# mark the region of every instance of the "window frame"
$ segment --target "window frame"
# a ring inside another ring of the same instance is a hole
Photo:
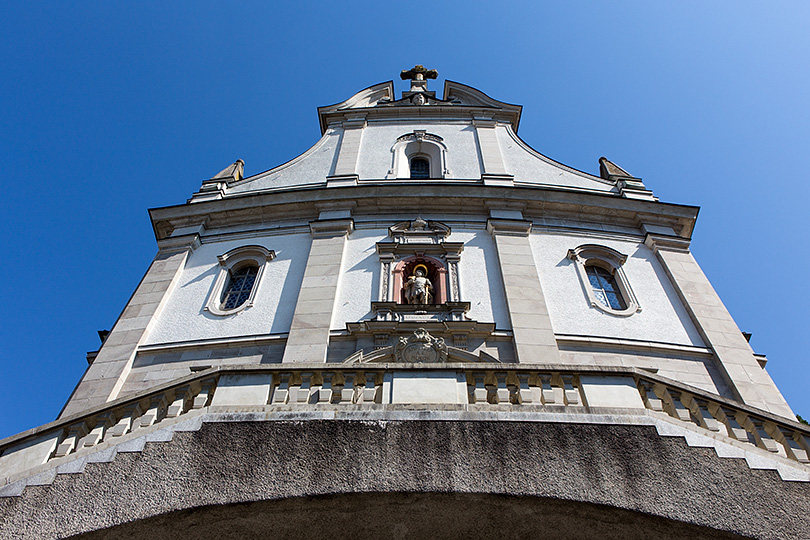
[[[640,305],[631,287],[623,268],[627,256],[609,247],[592,244],[586,244],[568,251],[568,257],[574,264],[582,287],[591,306],[611,315],[623,317],[627,317],[642,310]],[[616,283],[618,291],[627,308],[620,310],[605,305],[596,297],[587,272],[587,266],[599,267],[610,272]]]
[[[431,163],[430,156],[426,154],[420,153],[415,153],[410,155],[408,159],[409,165],[409,172],[410,174],[409,179],[414,180],[422,180],[431,179]],[[427,167],[425,172],[426,176],[414,177],[414,172],[413,165],[416,160],[421,161],[425,163]]]
[[[233,249],[224,254],[217,257],[219,264],[219,270],[205,305],[204,310],[214,315],[221,316],[229,316],[240,312],[252,306],[261,282],[265,264],[275,258],[275,252],[258,245],[250,245]],[[240,270],[246,266],[257,266],[257,273],[251,290],[247,300],[235,308],[224,310],[223,294],[225,286],[229,283],[231,273]]]
[[[400,136],[391,148],[392,156],[392,166],[385,179],[410,179],[410,161],[415,157],[422,157],[428,160],[429,168],[429,179],[419,179],[415,181],[422,181],[433,179],[451,178],[451,174],[446,165],[446,158],[447,148],[442,138],[437,135],[428,133],[424,130],[416,130]]]

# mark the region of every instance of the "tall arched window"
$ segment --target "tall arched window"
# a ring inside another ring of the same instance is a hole
[[[223,291],[221,301],[221,308],[224,310],[232,310],[242,305],[248,300],[253,289],[258,271],[258,266],[251,264],[234,271],[229,271],[229,276],[228,283]]]
[[[591,306],[611,315],[622,316],[629,316],[642,309],[632,290],[622,267],[628,257],[609,247],[589,244],[580,246],[569,251],[568,256],[573,262],[585,293]]]
[[[605,307],[617,310],[625,310],[627,306],[621,293],[613,273],[599,266],[590,265],[586,265],[585,269],[589,279],[590,285],[597,300],[602,303]]]
[[[252,245],[236,248],[218,257],[220,268],[206,303],[205,310],[214,315],[225,316],[234,314],[251,306],[254,300],[261,281],[261,277],[266,263],[275,257],[275,253],[261,246]]]
[[[410,179],[430,179],[430,161],[424,157],[418,156],[412,158],[410,161]]]

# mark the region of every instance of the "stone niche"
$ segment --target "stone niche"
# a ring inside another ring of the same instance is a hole
[[[458,272],[458,264],[463,248],[463,243],[445,241],[450,234],[450,228],[443,223],[418,219],[397,223],[388,230],[392,241],[377,243],[376,248],[379,256],[381,277],[378,302],[405,305],[417,303],[424,306],[435,305],[442,305],[448,302],[461,303],[461,295]],[[415,301],[410,293],[409,284],[420,270],[424,278],[429,282],[430,298],[425,301]]]
[[[372,318],[347,325],[350,337],[356,344],[356,350],[363,348],[379,350],[424,326],[431,334],[441,337],[458,349],[490,349],[485,345],[495,329],[493,323],[480,323],[466,317],[471,303],[463,301],[458,266],[464,247],[463,243],[446,241],[452,231],[446,224],[417,217],[413,220],[400,222],[389,228],[390,240],[375,244],[380,262],[380,287],[377,300],[371,302]]]

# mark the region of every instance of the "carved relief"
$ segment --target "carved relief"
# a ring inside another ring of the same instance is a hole
[[[423,327],[414,332],[411,336],[400,338],[394,349],[394,357],[396,362],[417,363],[434,363],[447,361],[448,350],[443,338],[437,338],[430,335]]]
[[[439,136],[434,134],[428,133],[424,130],[415,130],[414,132],[403,135],[397,138],[397,142],[410,141],[427,141],[442,142],[443,138]]]
[[[396,243],[431,243],[436,244],[444,242],[449,235],[451,231],[449,227],[439,222],[431,221],[426,221],[419,217],[416,220],[400,222],[389,228],[389,233]]]
[[[389,292],[389,284],[391,269],[391,264],[388,260],[382,263],[382,276],[381,291],[380,298],[384,301],[388,301]]]
[[[449,275],[451,283],[451,292],[450,299],[453,301],[459,301],[460,297],[459,277],[458,272],[458,265],[457,261],[450,261],[449,264]]]

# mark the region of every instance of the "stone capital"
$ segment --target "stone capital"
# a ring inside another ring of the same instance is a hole
[[[188,250],[192,251],[201,245],[199,233],[171,237],[158,240],[158,249],[160,253],[165,253],[180,252]]]
[[[340,236],[345,236],[351,233],[354,229],[354,221],[350,219],[338,219],[316,220],[309,223],[312,236],[316,238],[326,238]]]
[[[688,253],[691,240],[681,237],[646,233],[644,244],[656,253],[661,250]]]
[[[528,220],[508,219],[500,219],[490,218],[487,222],[487,230],[493,235],[520,236],[527,237],[531,230],[532,222]]]

